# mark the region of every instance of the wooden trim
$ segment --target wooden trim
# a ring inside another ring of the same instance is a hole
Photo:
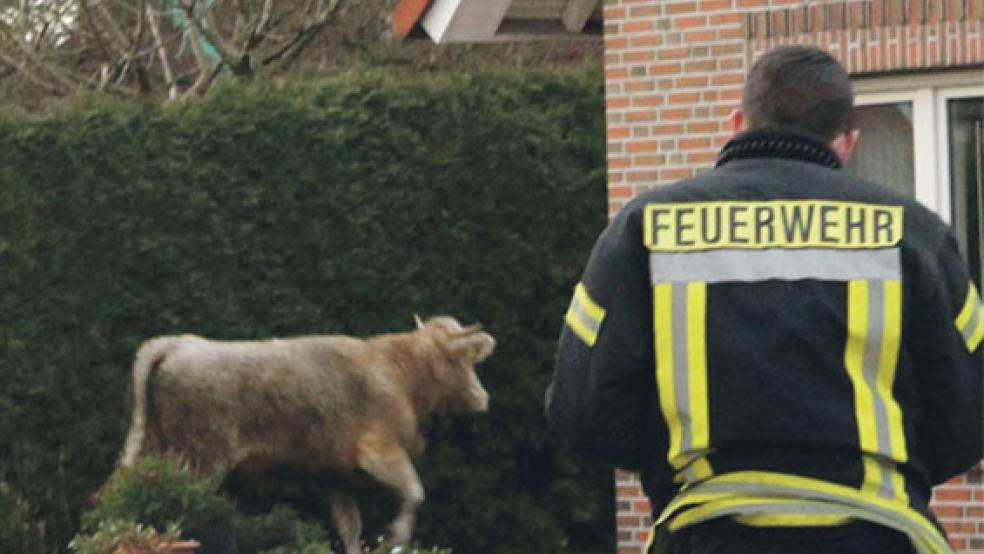
[[[576,33],[580,33],[597,6],[599,0],[569,0],[563,10],[562,19],[565,28],[570,32]]]
[[[431,4],[432,0],[400,0],[394,9],[391,16],[391,23],[395,32],[400,39],[405,38],[423,16]]]

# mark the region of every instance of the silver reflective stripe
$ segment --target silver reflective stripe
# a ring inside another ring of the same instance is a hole
[[[675,498],[656,521],[656,525],[661,525],[676,514],[680,508],[688,504],[688,497],[719,493],[732,494],[736,498],[771,498],[779,500],[788,499],[804,501],[820,501],[829,503],[837,509],[834,513],[848,515],[883,524],[904,532],[911,538],[914,545],[920,545],[920,538],[934,542],[936,547],[930,552],[943,553],[951,553],[948,544],[940,537],[921,532],[917,523],[888,508],[848,497],[817,490],[793,486],[775,485],[764,483],[723,482],[710,480],[692,487]],[[734,513],[755,513],[751,507],[743,506]]]
[[[980,319],[984,317],[984,313],[978,304],[977,309],[972,309],[970,319],[966,325],[960,330],[962,336],[969,349],[972,345],[973,347],[972,339],[975,339],[975,333],[977,332],[980,325]]]
[[[570,308],[578,319],[578,321],[588,329],[592,335],[596,336],[600,329],[601,321],[589,314],[581,299],[577,296],[575,296],[571,304]]]
[[[867,334],[864,348],[862,373],[873,402],[878,453],[890,459],[893,452],[889,427],[888,412],[883,395],[879,393],[877,381],[883,350],[883,340],[885,329],[885,285],[883,281],[870,281],[868,287],[868,317]],[[885,460],[877,460],[881,477],[880,495],[887,499],[893,499],[892,473]]]
[[[866,510],[806,500],[787,502],[767,502],[721,508],[696,519],[691,523],[697,523],[725,515],[772,514],[823,515],[832,515],[852,517],[873,522],[897,530],[908,536],[913,546],[919,554],[938,554],[950,550],[942,550],[938,544],[936,548],[929,547],[902,521],[872,513]]]
[[[790,280],[811,279],[835,281],[846,281],[858,279],[889,280],[902,278],[899,248],[870,250],[782,249],[750,250],[725,250],[682,252],[654,252],[650,254],[650,271],[652,284],[701,281],[710,283],[723,282],[755,282],[769,280]]]
[[[685,284],[672,286],[672,311],[673,369],[674,391],[677,411],[681,427],[681,437],[680,452],[684,454],[690,452],[693,446],[693,420],[690,403],[688,331],[688,299],[687,288]]]

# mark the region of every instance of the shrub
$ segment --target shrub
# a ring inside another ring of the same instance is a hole
[[[156,553],[167,554],[171,552],[166,546],[170,543],[180,539],[180,529],[175,525],[169,525],[164,532],[159,534],[155,528],[124,520],[101,520],[90,533],[77,535],[69,544],[69,548],[76,554],[152,554]]]
[[[99,532],[100,526],[122,521],[132,521],[158,529],[177,527],[185,530],[186,537],[197,538],[218,528],[230,527],[235,511],[234,506],[227,500],[213,492],[214,486],[205,478],[197,476],[170,457],[140,457],[132,467],[118,469],[98,493],[95,507],[83,515],[83,529]]]

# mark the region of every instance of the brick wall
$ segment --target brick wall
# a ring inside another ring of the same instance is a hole
[[[771,0],[604,0],[608,137],[609,211],[614,214],[639,192],[695,174],[711,166],[719,149],[731,136],[727,117],[739,102],[744,75],[757,54],[779,44],[799,43],[819,45],[834,54],[854,76],[905,71],[927,72],[939,68],[980,67],[984,64],[984,0],[839,0],[835,1]],[[984,553],[984,485],[980,468],[936,490],[933,507],[949,531],[953,545],[960,552]],[[639,554],[648,532],[650,510],[634,476],[618,472],[616,477],[618,512],[618,554]]]

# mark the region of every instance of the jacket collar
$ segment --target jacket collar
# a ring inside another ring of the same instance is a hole
[[[777,158],[814,163],[834,169],[838,169],[843,165],[834,151],[817,136],[798,129],[786,128],[782,129],[754,129],[743,132],[727,143],[718,156],[716,167],[735,160],[761,158]]]

